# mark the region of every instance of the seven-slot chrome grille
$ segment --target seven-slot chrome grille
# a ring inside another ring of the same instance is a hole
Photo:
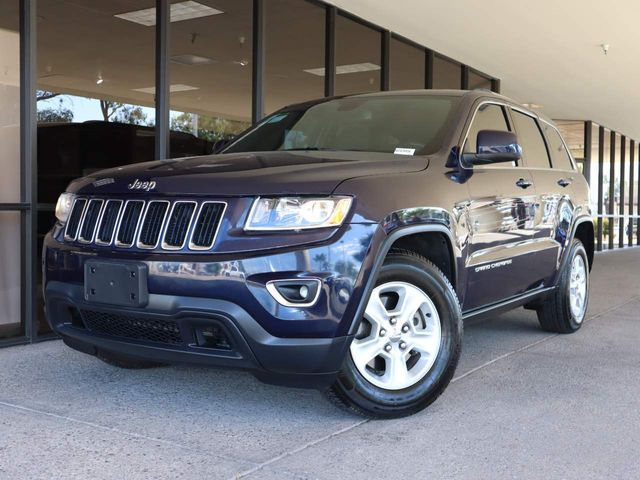
[[[187,246],[189,250],[201,251],[212,249],[227,204],[219,201],[167,200],[137,200],[86,198],[75,199],[63,236],[66,241],[124,248],[180,250]]]

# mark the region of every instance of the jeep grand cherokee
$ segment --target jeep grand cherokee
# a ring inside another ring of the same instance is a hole
[[[593,260],[593,231],[587,186],[556,127],[549,121],[504,97],[487,92],[440,91],[383,92],[324,99],[286,107],[259,122],[217,155],[153,162],[106,170],[72,182],[58,200],[56,224],[44,240],[44,284],[48,322],[69,346],[125,368],[171,363],[189,363],[248,369],[264,381],[323,388],[331,399],[358,412],[379,417],[396,417],[420,411],[436,399],[452,378],[460,355],[463,320],[494,315],[521,306],[536,310],[542,329],[566,334],[580,329],[587,305],[589,273]]]

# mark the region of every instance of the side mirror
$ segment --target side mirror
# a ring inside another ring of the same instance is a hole
[[[484,165],[488,164],[518,161],[522,155],[522,149],[517,140],[517,136],[512,132],[493,130],[480,130],[477,135],[477,153],[465,153],[461,156],[465,165]]]

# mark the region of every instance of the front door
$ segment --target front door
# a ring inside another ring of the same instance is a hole
[[[468,311],[484,306],[496,303],[524,292],[530,288],[530,248],[532,240],[532,223],[536,200],[536,194],[531,175],[528,169],[516,163],[475,167],[468,183],[470,199],[466,212],[469,231],[468,254],[466,259],[467,285],[463,310]],[[493,103],[484,103],[477,108],[463,148],[465,152],[475,152],[477,133],[481,130],[512,130],[504,106]]]

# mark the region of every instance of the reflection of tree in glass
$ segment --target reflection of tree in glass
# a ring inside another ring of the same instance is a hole
[[[117,102],[113,102],[105,100],[99,100],[100,104],[100,108],[105,122],[112,122],[139,125],[153,126],[154,122],[149,122],[146,115],[141,107]]]
[[[72,122],[74,116],[71,110],[63,106],[63,99],[60,97],[58,108],[49,107],[38,109],[37,118],[38,123],[49,123]],[[59,96],[59,93],[39,90],[36,93],[36,102],[45,101]]]
[[[171,130],[195,134],[196,129],[199,138],[214,142],[221,140],[227,140],[242,132],[250,126],[249,122],[240,121],[205,115],[198,115],[186,112],[183,112],[171,118]]]

